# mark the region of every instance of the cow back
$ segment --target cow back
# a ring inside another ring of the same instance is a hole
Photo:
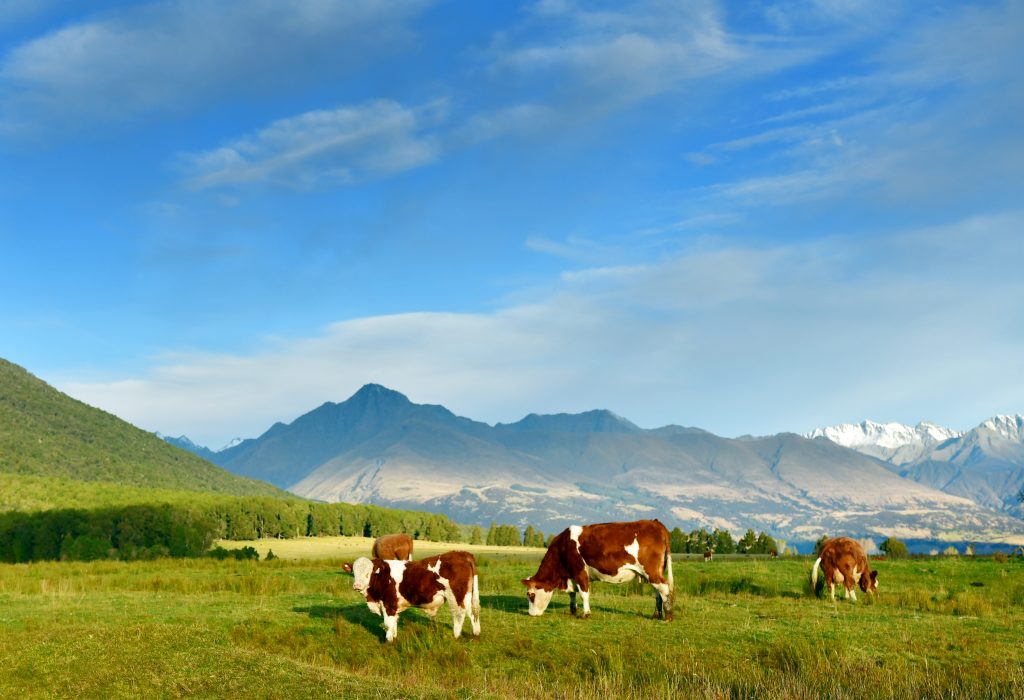
[[[378,537],[374,542],[372,550],[372,558],[400,560],[407,560],[411,558],[413,547],[413,540],[407,533],[398,533]]]

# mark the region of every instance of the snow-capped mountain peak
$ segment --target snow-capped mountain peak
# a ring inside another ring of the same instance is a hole
[[[934,446],[952,438],[959,437],[962,433],[925,421],[920,422],[915,426],[895,422],[879,423],[870,420],[866,420],[858,424],[843,424],[814,430],[805,436],[811,439],[824,437],[838,444],[898,465],[914,461],[919,458]]]
[[[990,430],[1009,440],[1016,442],[1024,443],[1024,415],[998,415],[983,422],[979,427]]]

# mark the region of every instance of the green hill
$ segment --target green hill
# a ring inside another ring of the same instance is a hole
[[[53,496],[63,501],[77,498],[67,490],[76,488],[74,483],[66,481],[105,482],[105,487],[94,483],[80,487],[82,499],[75,502],[86,507],[101,492],[103,501],[118,500],[117,486],[131,487],[132,501],[142,496],[138,489],[199,492],[241,496],[292,496],[266,483],[234,475],[112,415],[67,396],[13,363],[0,359],[0,474],[59,479],[60,493]],[[3,481],[5,491],[32,486],[31,507],[40,507],[48,498],[38,479],[8,479]],[[14,503],[4,503],[0,507],[10,508]]]

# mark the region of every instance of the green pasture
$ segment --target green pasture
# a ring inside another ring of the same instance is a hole
[[[0,566],[0,697],[139,697],[558,698],[562,697],[835,698],[1024,698],[1024,562],[986,559],[915,559],[879,563],[881,591],[877,601],[833,604],[806,593],[807,559],[675,560],[676,618],[669,623],[652,620],[654,594],[647,586],[594,584],[591,600],[593,615],[587,620],[570,617],[567,596],[559,593],[543,618],[529,618],[520,579],[535,571],[541,551],[475,548],[480,570],[483,633],[479,641],[453,639],[447,607],[433,620],[417,610],[402,614],[396,643],[385,645],[379,619],[367,609],[339,565],[369,547],[362,537],[264,542],[281,558],[271,561],[183,559],[129,562],[39,563]],[[421,556],[448,547],[416,542]]]

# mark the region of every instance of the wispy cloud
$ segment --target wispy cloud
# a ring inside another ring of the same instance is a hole
[[[565,275],[559,288],[544,297],[486,314],[420,313],[369,317],[332,324],[318,338],[272,341],[254,355],[180,355],[168,358],[149,376],[106,383],[64,383],[60,388],[149,429],[182,434],[216,446],[234,436],[254,436],[278,420],[289,420],[327,400],[341,400],[370,380],[404,391],[415,401],[442,403],[461,414],[490,421],[512,421],[531,411],[575,411],[604,406],[647,426],[670,422],[699,425],[725,434],[808,429],[820,423],[872,416],[908,421],[929,418],[962,428],[996,410],[1018,410],[1024,379],[1008,368],[1018,366],[1024,319],[1015,300],[1024,297],[1024,283],[1014,272],[1024,265],[1023,213],[1017,212],[884,236],[840,236],[799,244],[753,247],[724,244],[679,255],[655,264],[599,268]],[[1003,385],[1005,404],[993,405],[975,390],[980,385]],[[937,407],[929,417],[912,413],[923,403]]]
[[[398,47],[410,34],[403,24],[427,4],[426,0],[361,1],[341,3],[300,0],[284,4],[268,0],[255,0],[251,2],[160,0],[87,18],[21,44],[0,59],[0,108],[25,127],[57,124],[67,126],[96,121],[120,121],[142,113],[182,109],[203,100],[303,82],[309,62],[331,60],[339,72],[363,65],[367,56]]]
[[[309,112],[277,121],[251,135],[237,139],[212,150],[181,157],[190,173],[188,184],[197,189],[256,183],[267,183],[304,187],[325,181],[335,184],[347,184],[375,176],[397,173],[427,164],[437,157],[439,146],[429,132],[430,122],[437,111],[435,107],[411,109],[389,100],[377,100],[363,104]]]

